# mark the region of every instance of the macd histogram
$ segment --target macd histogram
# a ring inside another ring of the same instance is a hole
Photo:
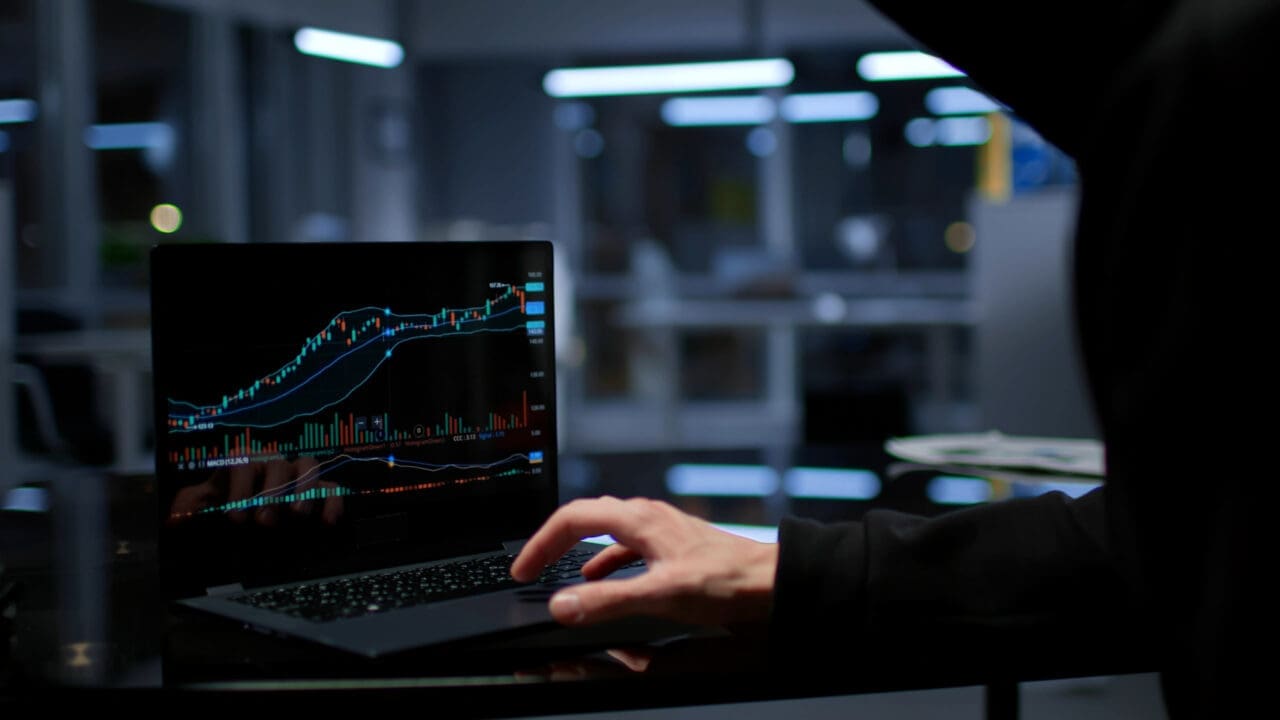
[[[251,497],[212,504],[196,510],[171,513],[171,520],[179,520],[195,516],[240,512],[273,505],[283,505],[338,497],[426,492],[443,488],[538,474],[544,456],[540,450],[527,453],[515,453],[494,462],[437,464],[387,457],[355,457],[343,454],[312,467],[283,485],[262,491]],[[374,464],[393,472],[424,473],[430,477],[414,482],[393,482],[383,486],[370,488],[357,488],[330,482],[321,483],[321,478],[353,463]]]
[[[289,440],[257,437],[252,429],[244,428],[234,432],[224,432],[212,443],[192,444],[169,451],[169,461],[179,466],[194,469],[207,467],[214,468],[256,461],[267,461],[299,454],[324,455],[344,451],[380,449],[387,443],[417,445],[498,437],[507,431],[529,428],[531,413],[535,417],[546,408],[543,404],[530,404],[527,391],[521,393],[519,403],[507,412],[492,411],[479,418],[467,418],[446,412],[433,420],[424,418],[419,422],[393,424],[391,417],[385,413],[370,416],[333,412],[326,421],[303,421]]]

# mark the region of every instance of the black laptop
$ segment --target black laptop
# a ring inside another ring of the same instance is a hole
[[[532,584],[516,584],[508,568],[521,544],[558,505],[552,244],[546,241],[382,243],[164,245],[151,251],[152,325],[161,581],[169,600],[267,630],[371,657],[553,623],[546,602],[557,587],[583,581],[577,567],[601,546],[583,543]],[[644,571],[633,565],[617,576]]]

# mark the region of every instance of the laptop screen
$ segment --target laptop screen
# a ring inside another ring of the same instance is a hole
[[[557,504],[551,244],[539,241],[483,242],[213,245],[161,246],[151,252],[153,358],[162,581],[171,596],[202,594],[206,588],[238,582],[250,587],[497,549],[502,541],[528,536]]]

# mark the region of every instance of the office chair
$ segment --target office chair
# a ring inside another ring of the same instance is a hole
[[[86,465],[107,465],[114,460],[110,433],[95,416],[96,393],[94,369],[85,363],[47,363],[34,356],[25,356],[20,353],[15,360],[29,369],[23,371],[25,382],[20,384],[30,393],[18,409],[20,445],[23,449],[38,454],[56,455]],[[83,321],[69,313],[45,308],[19,308],[16,317],[19,336],[72,332],[83,329]],[[33,407],[34,398],[38,395],[42,408]]]
[[[68,459],[72,457],[71,447],[61,435],[56,426],[52,399],[43,375],[36,367],[23,363],[15,363],[12,368],[19,419],[19,449],[61,459]]]

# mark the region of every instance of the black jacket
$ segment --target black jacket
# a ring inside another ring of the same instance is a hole
[[[876,3],[925,49],[947,60],[1078,162],[1081,199],[1075,239],[1075,299],[1078,339],[1108,457],[1105,487],[1076,502],[1059,495],[991,504],[926,520],[876,510],[857,523],[823,526],[794,519],[783,521],[772,630],[781,656],[798,652],[813,633],[856,645],[860,638],[907,633],[924,643],[953,630],[979,644],[988,636],[1108,627],[1136,633],[1161,673],[1167,710],[1174,716],[1227,716],[1258,698],[1273,649],[1274,624],[1267,593],[1275,543],[1265,524],[1275,492],[1267,457],[1277,375],[1268,342],[1273,332],[1274,245],[1280,232],[1280,136],[1268,101],[1280,88],[1280,2],[1216,0],[1058,4],[881,2]],[[1046,643],[1031,651],[1051,655],[1060,649]]]

